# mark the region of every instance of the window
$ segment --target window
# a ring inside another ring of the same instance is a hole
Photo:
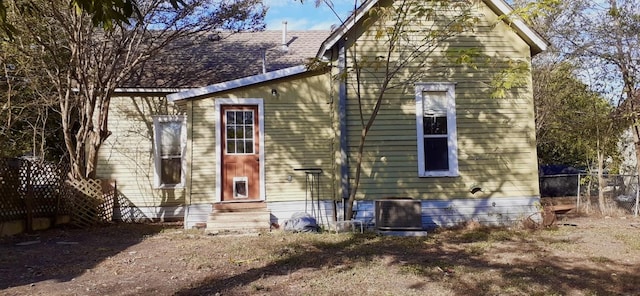
[[[153,118],[154,122],[154,147],[155,169],[154,183],[157,188],[168,188],[183,187],[185,183],[185,165],[186,129],[185,116],[157,116]]]
[[[227,110],[226,113],[226,154],[254,154],[254,114],[252,110],[245,111],[241,110]]]
[[[420,177],[451,177],[458,176],[455,96],[455,84],[451,83],[418,83],[416,86],[416,120],[418,155],[418,170]]]

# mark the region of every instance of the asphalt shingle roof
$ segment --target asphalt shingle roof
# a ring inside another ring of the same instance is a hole
[[[263,54],[265,58],[265,67],[267,72],[273,71],[304,64],[311,58],[315,57],[321,44],[329,35],[331,31],[288,31],[286,35],[287,47],[286,51],[282,49],[282,31],[270,31],[237,33],[220,38],[218,34],[211,34],[198,38],[177,42],[166,48],[154,58],[148,61],[125,82],[120,87],[133,88],[166,88],[199,87],[263,73]]]

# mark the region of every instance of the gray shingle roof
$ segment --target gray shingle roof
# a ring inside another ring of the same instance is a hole
[[[148,61],[119,87],[126,88],[168,88],[199,87],[263,73],[263,54],[266,58],[265,68],[267,72],[304,64],[311,58],[315,57],[321,44],[329,35],[331,31],[288,31],[286,35],[287,51],[282,50],[282,31],[269,31],[237,33],[219,38],[214,34],[174,43],[154,58]]]

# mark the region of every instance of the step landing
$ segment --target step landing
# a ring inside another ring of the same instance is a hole
[[[241,202],[239,203],[215,203],[207,221],[206,232],[212,234],[235,233],[262,232],[270,230],[270,224],[271,216],[264,202]]]

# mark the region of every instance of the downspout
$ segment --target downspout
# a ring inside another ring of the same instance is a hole
[[[189,101],[186,108],[187,112],[186,111],[187,139],[187,156],[184,158],[187,158],[186,172],[187,178],[185,186],[185,209],[183,225],[184,223],[184,229],[188,229],[188,225],[190,213],[190,208],[192,205],[192,194],[191,190],[193,185],[193,172],[192,168],[193,160],[193,152],[192,154],[193,146],[192,147],[193,139],[193,130],[192,125],[190,121],[193,116],[193,101]]]
[[[338,116],[340,135],[339,139],[340,147],[340,176],[341,192],[343,204],[343,220],[346,216],[347,202],[349,198],[349,177],[348,150],[348,139],[347,116],[347,101],[346,72],[346,52],[345,41],[341,40],[338,44],[338,66],[339,76],[338,111]]]

